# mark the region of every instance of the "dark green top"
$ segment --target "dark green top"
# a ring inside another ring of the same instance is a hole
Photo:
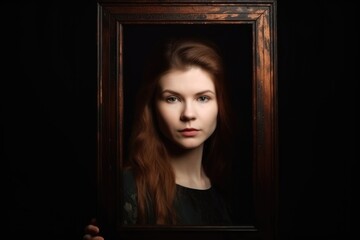
[[[178,225],[231,225],[228,209],[225,202],[220,194],[214,187],[204,190],[193,189],[178,185],[176,185],[176,197],[174,205],[176,212],[178,221]],[[131,172],[129,171],[123,171],[123,205],[122,210],[123,224],[137,224],[137,212],[136,189],[135,181]],[[149,210],[149,215],[148,224],[155,224],[155,220],[153,215]]]

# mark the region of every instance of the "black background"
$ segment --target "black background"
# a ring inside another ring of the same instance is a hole
[[[1,160],[1,175],[4,179],[1,193],[2,205],[2,234],[11,239],[20,239],[24,237],[46,239],[81,239],[84,227],[96,213],[96,87],[97,75],[96,2],[82,0],[74,2],[20,3],[2,3],[1,26],[1,104],[2,145]],[[357,208],[355,200],[355,163],[358,159],[358,107],[357,102],[358,82],[357,69],[359,52],[356,20],[356,8],[350,5],[323,1],[311,2],[278,1],[277,37],[278,45],[279,164],[280,182],[279,201],[280,205],[279,224],[279,240],[312,238],[318,239],[344,239],[357,232]]]

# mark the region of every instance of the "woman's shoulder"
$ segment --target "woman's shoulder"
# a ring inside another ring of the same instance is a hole
[[[121,172],[121,177],[122,183],[121,181],[122,188],[121,186],[122,192],[122,220],[123,224],[135,224],[137,220],[137,200],[136,187],[133,172],[129,169],[123,169]]]

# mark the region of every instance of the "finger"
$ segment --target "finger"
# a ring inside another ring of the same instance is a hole
[[[91,239],[92,240],[104,240],[104,238],[100,236],[96,236]]]
[[[100,231],[100,230],[97,226],[90,224],[86,226],[85,229],[85,233],[92,235],[98,234]]]
[[[87,234],[83,236],[83,240],[103,240],[105,239],[101,236],[93,236],[89,234]]]
[[[83,240],[91,240],[92,236],[90,234],[86,234],[83,236]]]

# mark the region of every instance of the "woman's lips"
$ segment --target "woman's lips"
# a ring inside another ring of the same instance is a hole
[[[179,131],[182,135],[182,136],[187,137],[192,137],[196,136],[199,130],[198,129],[190,128],[186,128],[184,129],[183,129]]]

